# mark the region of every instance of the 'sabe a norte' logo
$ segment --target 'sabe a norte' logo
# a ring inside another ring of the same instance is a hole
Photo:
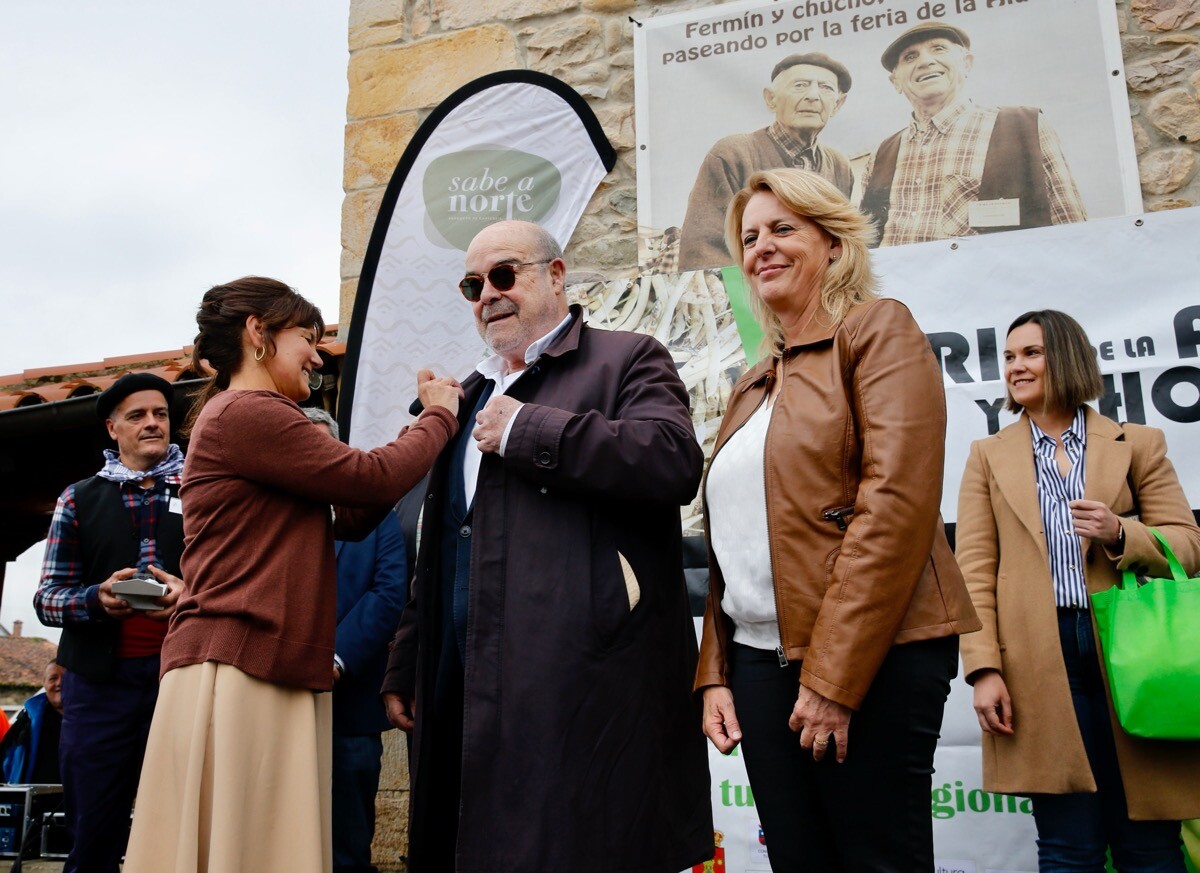
[[[481,229],[498,221],[515,219],[538,222],[549,214],[557,203],[561,186],[561,176],[554,164],[538,156],[515,150],[497,148],[469,150],[441,156],[431,162],[423,178],[423,192],[427,216],[426,233],[435,244],[466,250],[470,242]]]

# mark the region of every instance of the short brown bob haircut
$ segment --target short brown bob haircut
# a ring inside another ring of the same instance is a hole
[[[1008,330],[1008,335],[1017,328],[1030,323],[1039,325],[1043,332],[1046,364],[1044,409],[1069,412],[1104,394],[1103,384],[1095,353],[1084,330],[1075,319],[1063,312],[1054,310],[1028,311],[1013,321]],[[1018,413],[1023,409],[1007,391],[1005,407],[1009,412]]]

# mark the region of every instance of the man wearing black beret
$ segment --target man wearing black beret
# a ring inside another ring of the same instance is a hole
[[[963,29],[943,21],[925,21],[903,32],[885,50],[880,58],[895,90],[909,101],[913,110],[910,125],[883,141],[870,159],[863,181],[862,211],[873,218],[885,246],[1086,220],[1086,213],[1056,133],[1036,107],[981,107],[966,98],[965,85],[974,64],[970,38]]]
[[[762,130],[725,137],[715,144],[704,159],[691,192],[680,239],[679,270],[689,270],[726,266],[734,263],[724,244],[724,221],[727,204],[755,171],[790,167],[811,170],[828,179],[849,198],[853,182],[849,161],[840,152],[818,143],[816,139],[842,105],[851,86],[851,75],[845,66],[822,52],[792,54],[774,65],[769,86],[761,92],[767,109],[775,114],[775,121]]]
[[[159,651],[182,586],[179,563],[183,548],[182,506],[179,496],[183,459],[179,446],[170,443],[169,414],[172,385],[150,372],[123,375],[97,399],[97,411],[118,450],[105,450],[105,466],[94,476],[68,486],[58,500],[49,531],[43,569],[33,604],[43,624],[63,628],[57,659],[64,668],[60,760],[67,825],[74,844],[63,873],[117,873],[128,832],[129,818],[158,690]],[[137,609],[113,592],[112,585],[140,573],[168,586],[148,609]]]

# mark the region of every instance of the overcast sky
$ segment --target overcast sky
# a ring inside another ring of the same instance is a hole
[[[328,323],[337,321],[343,131],[345,122],[348,0],[207,0],[203,3],[121,0],[93,3],[76,0],[3,0],[0,4],[0,300],[4,328],[0,338],[0,376],[36,367],[92,362],[106,357],[178,348],[193,339],[195,306],[208,286],[247,274],[265,274],[286,281],[320,306]],[[8,568],[0,624],[25,619],[27,633],[42,633],[29,604],[41,554],[40,546]]]

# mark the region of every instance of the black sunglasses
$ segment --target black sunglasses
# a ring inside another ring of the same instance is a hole
[[[484,275],[473,273],[465,275],[458,286],[463,295],[468,301],[475,302],[479,300],[482,294],[485,278],[497,291],[508,291],[515,285],[517,268],[551,263],[553,259],[549,259],[534,262],[518,263],[501,263],[491,269]]]

